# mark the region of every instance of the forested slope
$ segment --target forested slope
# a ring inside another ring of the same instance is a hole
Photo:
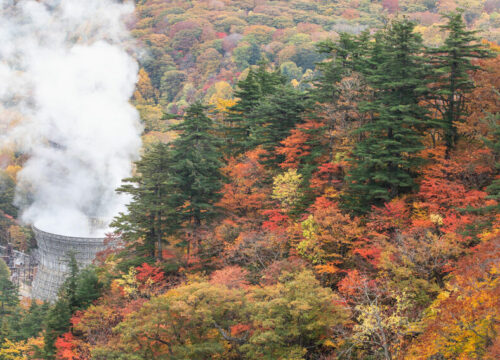
[[[5,271],[0,268],[0,358],[11,359],[415,359],[498,359],[500,355],[500,213],[500,96],[500,49],[495,43],[496,2],[467,3],[468,10],[436,15],[439,11],[454,9],[458,2],[398,2],[258,1],[138,1],[134,34],[145,46],[139,82],[133,101],[145,120],[144,150],[132,176],[117,191],[132,195],[129,211],[116,217],[113,223],[123,247],[101,254],[91,269],[79,270],[74,266],[56,304],[18,303]],[[471,31],[471,27],[489,29],[488,34]]]

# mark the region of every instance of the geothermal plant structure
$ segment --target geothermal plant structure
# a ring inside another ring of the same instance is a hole
[[[95,258],[97,253],[107,249],[110,245],[105,242],[105,238],[76,237],[59,235],[43,231],[33,226],[33,229],[38,246],[39,264],[32,285],[32,298],[49,301],[57,300],[58,290],[63,283],[69,271],[68,262],[70,254],[74,254],[80,269],[81,269],[91,264]]]

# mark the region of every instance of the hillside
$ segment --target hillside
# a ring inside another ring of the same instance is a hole
[[[113,220],[106,242],[115,246],[98,254],[93,265],[80,270],[73,254],[67,257],[69,272],[54,304],[19,298],[5,263],[0,259],[0,360],[175,360],[179,359],[272,360],[495,360],[500,358],[500,86],[499,1],[306,1],[222,0],[190,1],[136,0],[135,18],[127,23],[134,40],[124,36],[127,46],[136,41],[139,47],[138,81],[131,100],[144,122],[143,146],[130,174],[115,191],[131,200]],[[5,214],[0,227],[18,248],[30,249],[29,231],[14,220],[19,210],[13,205],[16,174],[29,166],[27,155],[4,149],[0,208]],[[103,126],[111,145],[122,135],[116,129]],[[101,143],[109,155],[123,151]],[[133,108],[120,90],[122,108]],[[129,166],[121,155],[111,165]],[[50,143],[42,150],[65,150]]]
[[[443,21],[440,15],[459,7],[466,9],[464,15],[468,27],[479,30],[481,37],[494,42],[500,42],[500,25],[499,4],[498,0],[458,1],[438,1],[428,0],[406,1],[391,0],[375,1],[301,1],[297,0],[281,1],[251,0],[232,1],[226,0],[188,1],[137,0],[137,19],[133,25],[133,35],[146,47],[141,62],[148,75],[155,91],[146,88],[141,96],[170,113],[177,113],[195,100],[202,100],[215,104],[218,99],[231,99],[231,89],[249,65],[255,65],[263,59],[283,71],[289,79],[306,85],[311,78],[316,63],[322,58],[315,50],[315,43],[327,39],[338,39],[339,32],[358,34],[364,30],[380,28],[391,18],[397,15],[406,16],[418,23],[416,30],[422,34],[427,45],[436,46],[442,42],[443,34],[438,30]],[[143,110],[145,120],[154,118],[155,109]]]

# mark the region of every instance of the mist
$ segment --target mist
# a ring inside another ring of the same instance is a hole
[[[132,2],[107,0],[79,0],[15,1],[0,0],[0,145],[24,153],[28,159],[19,173],[15,204],[22,210],[22,221],[45,231],[72,236],[101,236],[105,230],[91,232],[87,220],[94,217],[109,220],[123,209],[128,199],[114,192],[123,179],[131,174],[131,162],[136,159],[141,145],[140,139],[141,127],[138,113],[129,102],[137,81],[138,66],[133,56],[133,42],[125,25],[125,20],[132,15],[134,8]]]

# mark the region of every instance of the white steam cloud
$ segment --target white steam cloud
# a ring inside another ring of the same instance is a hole
[[[103,0],[0,0],[0,146],[14,146],[29,157],[18,177],[17,203],[23,210],[22,220],[46,231],[75,236],[93,236],[88,227],[88,218],[95,217],[109,219],[122,210],[127,199],[117,195],[115,191],[122,179],[130,175],[132,162],[139,152],[141,128],[138,113],[128,102],[133,93],[139,65],[127,51],[132,43],[124,22],[133,13],[133,3],[125,1]]]

